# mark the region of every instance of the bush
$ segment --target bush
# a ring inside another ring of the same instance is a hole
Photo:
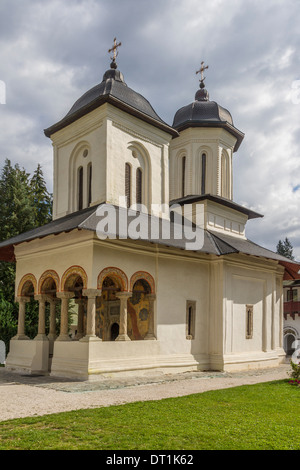
[[[291,380],[288,382],[292,385],[296,385],[300,386],[300,362],[299,364],[295,363],[291,360],[290,363],[292,368],[292,372],[290,372]]]

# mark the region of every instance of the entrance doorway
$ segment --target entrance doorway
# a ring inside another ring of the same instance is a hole
[[[113,323],[111,327],[111,341],[115,341],[116,339],[119,335],[119,325],[117,323]]]

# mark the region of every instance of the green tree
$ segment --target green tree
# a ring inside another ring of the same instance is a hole
[[[52,220],[52,195],[48,193],[42,170],[40,164],[39,164],[33,175],[30,182],[30,187],[32,200],[34,220],[34,225],[37,227],[44,225],[48,223]]]
[[[31,179],[29,174],[17,164],[13,167],[9,159],[7,159],[2,170],[0,178],[0,241],[3,241],[19,234],[43,225],[51,221],[52,207],[52,196],[48,193],[40,164],[39,164]],[[0,262],[0,339],[4,340],[8,346],[9,339],[16,333],[18,313],[18,305],[14,302],[15,286],[15,263],[4,262]],[[30,337],[34,337],[36,333],[38,313],[36,302],[30,302],[26,308],[26,332]]]
[[[277,245],[277,253],[288,258],[292,260],[294,260],[293,251],[293,247],[288,238],[284,238],[286,239],[283,241],[279,240],[278,244]]]

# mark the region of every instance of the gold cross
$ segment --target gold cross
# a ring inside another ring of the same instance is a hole
[[[204,79],[204,78],[203,74],[205,70],[209,68],[209,66],[204,66],[204,62],[202,60],[201,65],[201,66],[200,70],[196,71],[196,74],[201,73],[201,81],[205,80]]]
[[[115,61],[118,54],[117,50],[118,46],[119,48],[122,44],[120,41],[117,45],[117,41],[115,37],[114,39],[114,46],[110,49],[108,51],[109,53],[113,52],[113,57],[111,58],[114,62]]]

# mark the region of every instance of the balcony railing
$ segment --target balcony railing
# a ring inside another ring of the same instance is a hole
[[[290,314],[292,313],[296,313],[300,312],[300,301],[286,301],[288,302],[284,302],[284,313]]]

